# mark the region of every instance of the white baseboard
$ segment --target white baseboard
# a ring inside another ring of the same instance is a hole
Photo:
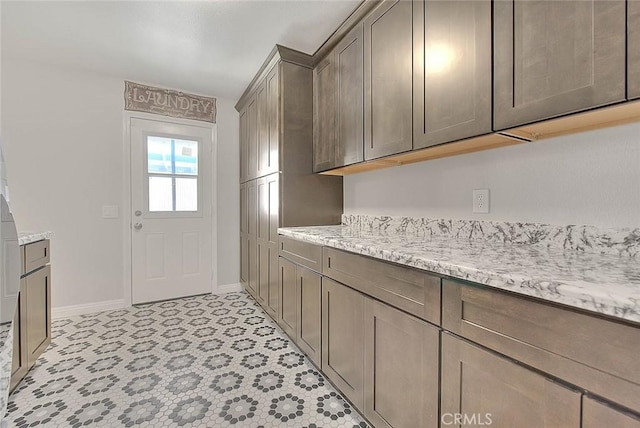
[[[230,283],[232,284],[227,284],[218,286],[217,290],[212,294],[222,294],[226,293],[242,291],[242,287],[241,283]]]
[[[62,319],[74,316],[104,311],[121,309],[125,307],[124,299],[114,300],[84,304],[59,307],[52,307],[52,319]]]

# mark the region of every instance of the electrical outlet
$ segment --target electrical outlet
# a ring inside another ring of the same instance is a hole
[[[489,189],[474,189],[473,192],[473,213],[489,213],[489,205],[490,201],[489,194]]]

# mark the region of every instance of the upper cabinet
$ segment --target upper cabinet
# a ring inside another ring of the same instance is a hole
[[[490,0],[470,1],[447,1],[413,0],[414,59],[413,64],[413,125],[414,149],[427,147],[491,132],[491,45],[491,4]]]
[[[265,126],[266,138],[259,150],[259,169],[260,175],[266,175],[278,172],[279,168],[279,145],[280,139],[279,134],[280,104],[280,80],[279,66],[274,66],[267,76],[265,84],[266,88],[266,100],[267,118]]]
[[[314,106],[313,111],[313,144],[314,172],[324,171],[336,167],[335,132],[335,115],[336,111],[333,55],[330,54],[314,68],[313,77]]]
[[[247,123],[247,119],[246,108],[239,111],[239,130],[240,152],[240,182],[243,183],[249,180],[249,176],[248,169],[249,171],[248,160],[248,142]]]
[[[640,1],[629,0],[627,6],[627,16],[628,22],[627,29],[628,33],[627,46],[627,64],[628,68],[627,83],[627,95],[628,99],[640,98]]]
[[[363,27],[360,23],[336,46],[334,55],[336,95],[336,147],[335,151],[336,161],[336,166],[344,166],[363,161],[364,157],[364,105],[363,36]]]
[[[363,161],[364,116],[363,27],[361,22],[348,33],[328,55],[314,68],[314,172],[322,171]]]
[[[494,8],[494,129],[498,130],[625,100],[625,59],[626,18],[625,0],[576,0],[558,1],[536,0],[495,0]]]
[[[248,101],[246,107],[240,110],[240,182],[244,182],[271,174],[278,171],[279,151],[279,127],[278,123],[280,115],[279,66],[275,65],[257,88]]]
[[[412,1],[384,1],[364,19],[364,72],[365,94],[365,159],[367,160],[411,150],[413,146],[412,139],[412,56],[413,41],[412,20]]]

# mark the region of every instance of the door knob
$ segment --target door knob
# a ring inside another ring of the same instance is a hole
[[[143,229],[142,228],[142,223],[135,223],[134,225],[134,229],[137,230]]]
[[[135,216],[141,216],[141,214],[142,214],[140,210],[136,210],[135,212]]]

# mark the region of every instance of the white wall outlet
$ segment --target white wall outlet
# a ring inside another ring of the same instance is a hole
[[[473,192],[473,213],[489,213],[489,205],[490,201],[489,194],[489,189],[474,189]]]
[[[119,217],[118,208],[119,207],[114,205],[111,205],[107,206],[103,206],[102,209],[102,218],[109,219],[114,219]]]

